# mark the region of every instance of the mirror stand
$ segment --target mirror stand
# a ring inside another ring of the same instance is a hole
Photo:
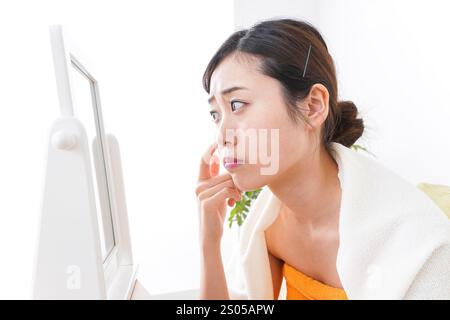
[[[133,264],[128,229],[128,223],[121,170],[120,155],[117,140],[111,135],[106,136],[110,146],[111,168],[114,173],[113,189],[116,209],[119,214],[119,243],[121,247],[117,249],[121,252],[114,261],[108,261],[117,272],[108,275],[104,270],[104,265],[102,260],[98,224],[94,200],[94,194],[89,157],[89,151],[86,133],[80,121],[72,117],[63,117],[56,121],[51,128],[48,148],[47,161],[37,254],[35,263],[34,288],[33,295],[35,299],[129,299],[133,290],[137,268]],[[112,277],[111,281],[107,281],[106,277]],[[108,289],[107,282],[112,283]]]

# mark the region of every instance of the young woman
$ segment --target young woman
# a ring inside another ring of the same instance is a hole
[[[203,154],[196,194],[199,202],[201,257],[200,299],[393,299],[450,298],[450,222],[442,211],[421,191],[373,159],[350,148],[364,131],[363,121],[359,118],[356,106],[351,101],[339,101],[335,68],[326,44],[318,31],[310,24],[290,19],[264,21],[247,30],[237,31],[224,42],[207,66],[203,79],[204,88],[209,93],[210,113],[217,127],[218,140]],[[220,247],[227,202],[231,206],[241,198],[241,192],[263,188],[242,225],[238,244],[227,267],[223,266]],[[270,136],[270,145],[278,147],[270,159],[277,165],[271,174],[262,174],[263,161],[249,161],[254,152],[245,147],[245,136],[228,133],[245,130],[260,133],[262,129],[278,134]],[[216,152],[228,172],[219,176]]]

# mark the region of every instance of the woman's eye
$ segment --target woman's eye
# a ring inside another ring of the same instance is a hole
[[[210,113],[213,119],[213,122],[216,122],[218,118],[218,113],[215,111],[210,111]]]
[[[238,110],[243,107],[247,103],[240,101],[234,100],[230,102],[231,107],[232,111],[234,111]],[[216,111],[213,110],[209,112],[212,117],[214,122],[216,123],[219,119],[219,113]]]
[[[234,110],[239,109],[245,105],[245,103],[244,102],[233,100],[235,101],[231,101],[231,105],[232,111],[236,111]]]

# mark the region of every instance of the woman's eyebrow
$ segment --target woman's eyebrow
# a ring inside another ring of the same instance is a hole
[[[246,87],[238,86],[235,86],[228,88],[221,91],[221,95],[225,95],[238,90],[248,90],[248,88]],[[215,98],[216,97],[212,96],[208,98],[208,103],[211,104],[211,102],[215,100]]]

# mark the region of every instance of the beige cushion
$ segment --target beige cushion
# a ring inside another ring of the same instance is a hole
[[[427,194],[443,211],[450,219],[450,186],[433,184],[425,183],[420,183],[416,186]]]

